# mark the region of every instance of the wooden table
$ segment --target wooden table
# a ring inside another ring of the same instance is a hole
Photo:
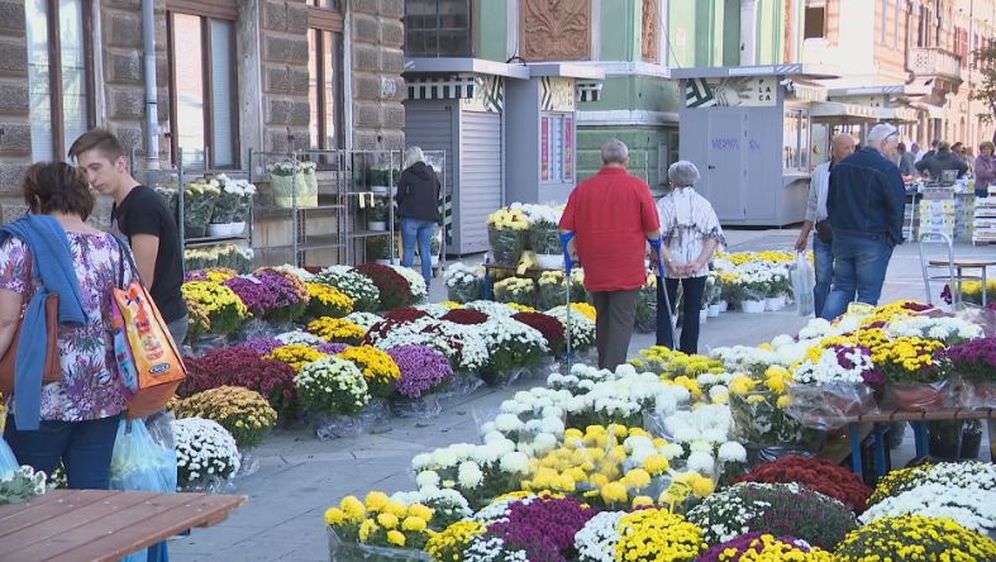
[[[877,413],[847,417],[848,437],[851,448],[851,456],[852,470],[861,477],[863,473],[861,450],[862,435],[861,426],[871,423],[874,442],[875,468],[879,477],[884,476],[888,470],[886,463],[884,428],[885,424],[897,422],[908,422],[913,426],[916,457],[928,455],[929,445],[926,423],[930,421],[952,421],[978,419],[996,419],[996,410],[982,409],[947,408],[930,412],[911,412],[896,410],[881,410]]]
[[[172,494],[87,490],[53,490],[28,502],[0,506],[0,560],[6,562],[79,561],[115,561],[128,554],[143,549],[194,528],[212,526],[224,520],[248,499],[244,496],[183,493]]]

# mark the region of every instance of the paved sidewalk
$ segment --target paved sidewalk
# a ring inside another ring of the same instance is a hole
[[[504,389],[481,389],[465,399],[446,405],[441,416],[428,420],[392,419],[374,428],[371,433],[355,438],[319,442],[306,429],[274,431],[263,445],[252,453],[260,461],[257,473],[236,480],[234,493],[249,495],[249,502],[225,522],[213,528],[193,531],[193,535],[170,542],[172,560],[254,561],[291,560],[304,562],[328,560],[327,541],[322,520],[323,511],[346,494],[361,495],[374,488],[390,492],[414,488],[414,478],[408,470],[410,458],[420,452],[455,442],[477,440],[477,426],[494,415],[500,402],[516,391],[543,383],[532,379]],[[721,345],[762,343],[781,333],[793,333],[807,321],[791,311],[753,315],[733,313],[710,319],[702,326],[700,352]],[[902,298],[925,299],[916,245],[899,246],[890,268],[882,302]],[[797,230],[771,231],[731,231],[727,233],[732,250],[790,249],[797,235]],[[993,248],[958,247],[959,257],[993,256]],[[907,443],[892,458],[898,467],[912,456],[911,434],[908,430]],[[654,342],[652,334],[635,336],[630,349],[631,355]],[[440,280],[433,283],[432,302],[446,299]]]

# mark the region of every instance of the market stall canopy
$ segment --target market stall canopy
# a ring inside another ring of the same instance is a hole
[[[671,70],[671,79],[717,78],[763,76],[782,76],[795,78],[824,79],[837,78],[840,74],[830,67],[802,64],[795,64],[748,66],[710,67],[677,68]]]
[[[414,58],[406,58],[403,74],[407,75],[416,74],[434,74],[441,75],[464,74],[476,74],[497,76],[515,79],[527,80],[531,77],[529,68],[520,64],[511,64],[482,59],[459,57],[418,57]]]
[[[917,110],[910,107],[883,107],[875,108],[878,114],[878,119],[886,121],[891,121],[899,123],[918,123],[918,117]]]
[[[829,85],[828,95],[832,98],[839,97],[879,95],[916,97],[930,95],[930,88],[914,84],[890,84],[886,85],[865,86],[851,87],[833,87],[833,85]]]
[[[875,121],[879,119],[877,108],[863,105],[832,101],[816,102],[810,109],[810,114],[814,119],[827,120],[834,120],[859,121],[864,120],[871,121]]]

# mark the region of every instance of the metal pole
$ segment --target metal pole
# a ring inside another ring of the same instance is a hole
[[[157,88],[155,26],[154,8],[155,0],[142,0],[142,28],[143,32],[145,113],[146,123],[146,168],[151,171],[160,169],[159,152],[159,134]]]

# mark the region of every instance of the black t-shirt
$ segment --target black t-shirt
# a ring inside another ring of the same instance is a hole
[[[181,287],[183,280],[181,251],[176,222],[170,214],[160,196],[153,190],[142,185],[133,188],[119,206],[112,207],[112,217],[121,233],[128,237],[130,243],[133,236],[143,234],[156,236],[159,242],[153,282],[150,293],[164,319],[168,323],[183,317],[187,311],[181,293]]]

